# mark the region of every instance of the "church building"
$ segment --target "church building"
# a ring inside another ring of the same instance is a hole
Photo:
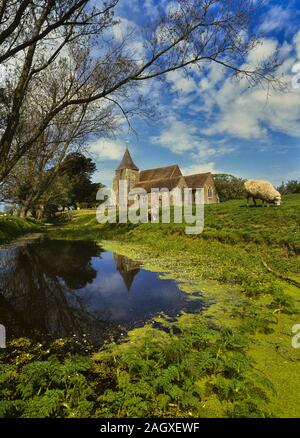
[[[178,165],[173,165],[140,171],[138,167],[134,163],[128,148],[127,147],[122,160],[116,171],[113,181],[113,189],[118,197],[119,180],[127,180],[129,192],[130,191],[135,188],[142,188],[150,195],[152,187],[160,189],[166,188],[171,191],[177,187],[181,189],[186,188],[191,188],[195,194],[197,188],[204,188],[204,200],[205,204],[219,203],[219,200],[215,185],[213,176],[210,172],[197,174],[186,176],[183,175]]]

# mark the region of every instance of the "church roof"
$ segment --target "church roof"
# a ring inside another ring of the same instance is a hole
[[[178,165],[172,165],[170,166],[162,167],[151,169],[145,170],[140,172],[140,182],[147,181],[158,180],[177,177],[182,176],[182,174]]]
[[[160,189],[167,188],[168,190],[172,190],[178,186],[182,179],[184,183],[184,178],[181,176],[177,176],[172,178],[167,178],[157,179],[146,181],[141,181],[136,184],[135,188],[141,188],[145,189],[148,193],[150,193],[152,188],[153,190],[155,188]]]
[[[187,185],[188,188],[195,189],[204,187],[206,181],[209,176],[211,176],[211,174],[209,171],[208,173],[204,173],[191,175],[189,176],[185,176],[185,178]]]
[[[134,163],[132,159],[131,155],[127,147],[124,155],[120,164],[116,170],[129,169],[138,171],[139,169]]]

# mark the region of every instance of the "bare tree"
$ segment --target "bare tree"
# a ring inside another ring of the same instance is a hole
[[[81,4],[74,14],[53,30],[56,41],[52,50],[47,50],[50,32],[43,36],[43,29],[48,21],[48,12],[51,1],[30,2],[32,11],[20,19],[19,30],[23,35],[25,23],[38,35],[32,40],[26,39],[26,49],[19,62],[18,78],[11,88],[11,102],[0,141],[0,181],[4,180],[10,173],[16,164],[36,143],[57,116],[68,109],[83,105],[90,105],[96,102],[111,102],[126,116],[128,108],[125,96],[135,93],[140,82],[159,77],[174,70],[196,66],[201,69],[210,63],[217,63],[241,77],[246,77],[252,86],[258,83],[275,84],[276,80],[274,73],[277,63],[275,59],[267,60],[256,66],[250,66],[245,63],[247,54],[257,45],[257,38],[249,38],[247,30],[251,19],[255,13],[256,2],[249,0],[183,0],[148,26],[143,35],[144,46],[143,55],[138,59],[126,35],[121,43],[113,42],[109,37],[109,32],[114,25],[113,12],[116,2],[101,3],[101,7],[90,11],[88,2],[73,1],[57,2],[75,7],[75,3]],[[68,87],[59,87],[50,105],[26,138],[19,142],[15,138],[28,90],[41,82],[46,74],[54,74],[59,62],[58,57],[64,53],[71,54],[72,72],[68,77]],[[11,59],[15,54],[9,49],[11,44],[5,48]]]
[[[62,30],[61,35],[65,34],[61,44],[67,43],[71,38],[75,38],[85,33],[94,34],[98,33],[109,18],[112,10],[120,0],[108,0],[102,3],[102,8],[91,7],[91,0],[1,0],[0,5],[0,64],[15,56],[29,47],[34,47],[39,41],[51,38],[57,36],[57,31]],[[79,27],[84,31],[78,32]]]
[[[23,218],[29,210],[34,211],[42,202],[55,184],[66,155],[73,151],[83,151],[87,139],[92,135],[107,135],[116,128],[117,119],[110,102],[98,102],[86,103],[79,105],[69,106],[55,116],[27,152],[23,155],[5,180],[0,189],[2,199],[10,201],[19,205],[20,209],[19,213]],[[12,154],[30,137],[36,126],[38,126],[61,90],[69,88],[69,75],[66,73],[70,71],[67,60],[61,60],[55,70],[55,74],[44,74],[43,79],[40,84],[35,83],[35,87],[27,95],[12,148]]]
[[[8,91],[4,92],[5,97],[4,102],[8,108],[0,141],[1,170],[0,174],[6,176],[18,160],[30,147],[26,147],[11,156],[11,148],[20,119],[22,109],[26,95],[30,86],[34,80],[52,65],[61,53],[75,41],[83,43],[86,37],[90,38],[113,24],[112,15],[112,9],[117,4],[117,0],[103,1],[100,8],[91,7],[91,2],[86,0],[48,0],[26,1],[3,0],[0,9],[0,20],[2,32],[0,34],[0,60],[3,68],[9,69],[16,76],[9,84]]]

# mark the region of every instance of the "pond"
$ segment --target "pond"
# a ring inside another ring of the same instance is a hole
[[[122,336],[129,329],[140,326],[162,312],[167,316],[175,317],[183,310],[190,313],[199,312],[203,305],[200,293],[192,296],[182,292],[174,280],[161,279],[159,274],[142,269],[138,263],[125,257],[102,249],[95,242],[79,241],[36,240],[19,245],[0,249],[0,324],[5,326],[8,340],[17,337],[29,337],[34,339],[75,337],[86,338],[95,345],[100,345],[105,340]]]

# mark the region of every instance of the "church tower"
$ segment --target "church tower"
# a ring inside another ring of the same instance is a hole
[[[127,146],[123,157],[121,162],[115,172],[115,176],[113,180],[113,189],[116,195],[118,201],[119,186],[119,182],[125,180],[128,184],[128,189],[129,191],[133,189],[135,185],[139,182],[139,168],[135,165],[133,161],[130,152]]]

